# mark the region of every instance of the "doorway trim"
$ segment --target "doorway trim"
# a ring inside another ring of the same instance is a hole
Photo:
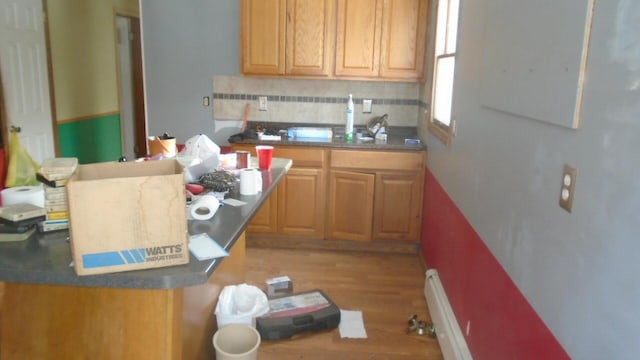
[[[144,95],[144,82],[142,53],[141,24],[139,15],[123,9],[114,8],[114,13],[113,18],[115,31],[114,36],[116,51],[118,102],[118,109],[122,115],[121,92],[121,80],[122,72],[119,58],[120,54],[118,48],[118,29],[117,20],[119,16],[130,19],[131,43],[131,61],[132,91],[134,142],[134,153],[136,158],[147,156],[148,151],[147,146],[147,130]],[[125,153],[125,128],[124,119],[120,116],[122,153]]]

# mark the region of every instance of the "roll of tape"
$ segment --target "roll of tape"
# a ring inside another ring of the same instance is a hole
[[[189,208],[189,214],[192,219],[197,220],[208,220],[212,218],[215,214],[219,207],[220,203],[218,199],[213,195],[206,194],[208,195],[204,195],[191,204]]]
[[[44,208],[44,190],[40,184],[36,186],[20,186],[4,189],[0,192],[2,200],[2,206],[5,206],[22,203],[27,203]]]

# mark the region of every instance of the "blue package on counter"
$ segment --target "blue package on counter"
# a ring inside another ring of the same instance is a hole
[[[417,145],[421,143],[420,139],[416,139],[406,138],[405,140],[405,144],[408,145]]]

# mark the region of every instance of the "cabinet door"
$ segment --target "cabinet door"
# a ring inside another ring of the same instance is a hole
[[[249,233],[267,233],[272,234],[277,233],[278,229],[277,225],[278,213],[278,194],[281,190],[280,189],[281,185],[278,185],[272,192],[266,202],[263,204],[249,224],[247,229]]]
[[[321,169],[305,168],[291,168],[281,184],[278,200],[278,229],[280,234],[302,236],[309,238],[324,238],[325,186],[324,173]]]
[[[423,188],[423,172],[412,172],[410,173],[380,173],[376,175],[373,236],[373,240],[389,240],[413,242],[419,242],[421,223],[421,213]]]
[[[373,208],[373,198],[375,175],[368,173],[361,173],[342,171],[330,171],[329,178],[329,193],[328,222],[328,238],[333,239],[364,241],[370,241],[372,232]]]
[[[329,76],[333,67],[333,37],[335,25],[334,20],[334,1],[330,0],[319,1],[315,0],[287,0],[286,68],[286,74],[297,75]]]
[[[379,73],[380,45],[382,22],[382,0],[338,0],[337,16],[335,76],[377,77]]]
[[[285,34],[286,0],[242,0],[241,5],[241,53],[242,73],[248,75],[274,75],[283,74],[285,69]]]
[[[428,0],[384,0],[382,23],[382,36],[381,49],[380,72],[381,77],[386,78],[409,79],[422,79],[424,75],[424,65],[427,27]]]

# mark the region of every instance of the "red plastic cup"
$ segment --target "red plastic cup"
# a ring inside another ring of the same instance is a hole
[[[263,145],[256,146],[256,151],[258,159],[259,167],[260,170],[267,170],[271,169],[272,160],[273,154],[273,146]]]

